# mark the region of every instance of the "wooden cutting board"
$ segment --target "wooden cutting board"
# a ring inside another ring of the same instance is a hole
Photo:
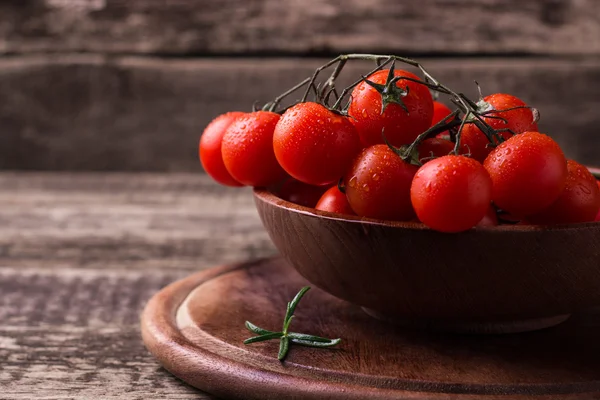
[[[146,346],[166,369],[193,386],[226,399],[420,399],[600,399],[600,309],[573,316],[567,321],[553,328],[529,333],[490,336],[446,335],[407,330],[383,323],[368,316],[359,308],[315,288],[307,293],[297,308],[291,331],[342,339],[342,343],[334,349],[318,349],[292,346],[285,362],[277,361],[278,341],[273,341],[244,345],[243,340],[254,335],[245,329],[244,322],[248,320],[265,329],[280,330],[287,303],[306,282],[281,258],[216,268],[196,274],[168,286],[151,299],[142,315],[142,334]]]

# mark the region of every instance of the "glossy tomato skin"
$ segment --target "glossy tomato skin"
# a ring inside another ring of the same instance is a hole
[[[348,112],[360,136],[361,142],[364,147],[385,143],[382,134],[383,130],[389,143],[397,147],[406,144],[412,143],[416,137],[430,127],[433,115],[433,100],[428,88],[418,83],[400,79],[395,86],[404,89],[408,88],[409,92],[402,100],[410,113],[408,113],[398,104],[389,104],[381,115],[382,101],[381,94],[363,81],[352,91],[352,99]],[[367,79],[378,84],[385,84],[388,74],[388,70],[383,70],[370,75]],[[419,77],[409,72],[401,70],[395,70],[393,74],[419,80]]]
[[[430,125],[432,126],[443,120],[446,117],[452,113],[451,109],[449,107],[442,103],[438,101],[434,101],[433,104],[433,114],[432,121]]]
[[[199,146],[199,158],[204,169],[214,180],[223,185],[236,187],[243,186],[240,182],[236,181],[227,170],[223,161],[221,149],[223,136],[227,128],[239,117],[243,116],[246,113],[240,112],[228,112],[217,117],[206,127],[200,139]]]
[[[510,138],[493,150],[484,162],[484,166],[492,178],[493,186],[492,200],[501,209],[519,218],[537,213],[549,206],[559,197],[565,186],[567,175],[567,163],[564,155],[558,144],[547,135],[536,132],[526,132]]]
[[[568,173],[565,187],[558,199],[548,207],[536,214],[527,217],[528,222],[536,224],[560,224],[577,223],[594,221],[600,209],[600,190],[595,178],[586,167],[572,160],[568,160],[567,165]]]
[[[292,178],[288,178],[281,187],[278,192],[278,196],[283,199],[290,202],[307,207],[314,208],[325,192],[329,188],[326,186],[317,186],[309,185]]]
[[[285,112],[276,127],[273,139],[273,144],[276,157],[279,163],[287,173],[296,179],[305,183],[318,186],[334,184],[342,177],[356,155],[360,150],[360,141],[356,130],[348,118],[337,114],[329,110],[322,105],[311,102],[296,104]]]
[[[348,202],[347,198],[345,194],[341,192],[337,186],[333,186],[326,191],[320,199],[317,204],[315,208],[318,210],[325,211],[342,214],[351,215],[355,215],[354,211],[353,211]]]
[[[440,157],[448,155],[454,148],[454,144],[448,140],[439,138],[430,138],[425,140],[420,144],[418,148],[419,156],[419,160],[422,164],[426,163],[432,159],[432,157]]]
[[[367,217],[386,220],[409,221],[415,216],[410,201],[410,185],[418,167],[405,162],[386,145],[375,145],[364,149],[354,161],[344,178],[346,194],[350,206],[357,215]]]
[[[500,110],[507,110],[514,107],[526,106],[526,103],[514,96],[507,94],[498,93],[484,97],[483,101],[488,104],[489,109],[499,110],[488,117],[484,117],[485,122],[495,129],[509,129],[517,134],[529,131],[537,131],[538,128],[531,110],[526,108],[518,109],[502,112]],[[470,157],[482,162],[493,149],[493,147],[488,147],[489,141],[480,129],[474,124],[470,123],[465,125],[462,132],[461,141],[462,154],[470,154]],[[512,134],[508,132],[503,132],[499,134],[505,139],[511,138]],[[500,119],[490,118],[495,116],[506,119],[506,122]]]
[[[411,188],[411,200],[419,220],[432,229],[442,232],[452,233],[464,231],[473,227],[481,221],[489,210],[491,201],[492,183],[488,174],[480,163],[470,158],[463,156],[448,155],[431,161],[420,168],[414,178]]]
[[[444,104],[435,100],[433,103],[434,108],[432,121],[430,125],[433,126],[440,122],[452,112],[451,109]],[[437,138],[448,139],[450,135],[448,131],[444,131],[436,135]],[[444,122],[449,122],[448,120]]]
[[[281,181],[286,176],[284,171],[278,164],[273,151],[273,133],[276,125],[280,118],[278,114],[266,111],[257,111],[238,118],[228,127],[223,137],[222,150],[223,161],[229,173],[238,181],[246,185],[259,187],[272,185]]]
[[[595,221],[600,221],[600,211],[599,211],[596,217]],[[597,181],[597,184],[600,190],[600,181]]]

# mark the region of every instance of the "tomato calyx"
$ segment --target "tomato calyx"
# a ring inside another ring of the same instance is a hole
[[[384,84],[379,84],[369,80],[366,76],[362,76],[363,81],[374,89],[381,95],[382,103],[381,113],[382,115],[389,104],[398,104],[408,115],[409,111],[402,98],[407,96],[409,92],[408,86],[406,89],[401,88],[396,85],[397,82],[403,79],[403,76],[394,76],[395,63],[391,63],[386,81]]]
[[[419,154],[418,148],[421,143],[425,140],[447,130],[452,129],[460,125],[464,125],[464,122],[456,117],[460,114],[460,110],[456,110],[422,133],[409,145],[402,146],[398,148],[390,144],[385,135],[385,132],[382,131],[382,136],[386,145],[405,162],[411,164],[418,166],[422,165]]]
[[[386,136],[384,131],[382,131],[382,136],[385,143],[390,150],[398,156],[405,162],[413,165],[420,166],[422,165],[419,159],[419,153],[416,146],[409,145],[405,145],[400,147],[396,147],[391,144],[388,140]]]

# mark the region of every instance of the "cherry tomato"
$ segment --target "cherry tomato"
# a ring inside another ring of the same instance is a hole
[[[221,150],[223,136],[226,130],[237,118],[245,114],[241,112],[228,112],[217,117],[206,127],[200,139],[199,146],[199,158],[204,169],[214,180],[223,185],[232,186],[243,186],[240,182],[236,181],[227,170],[223,161]]]
[[[433,105],[433,116],[432,120],[431,125],[432,126],[436,124],[452,113],[451,109],[449,107],[442,103],[434,100]]]
[[[327,186],[317,186],[309,185],[292,178],[288,178],[283,184],[278,192],[278,196],[283,199],[293,203],[307,207],[314,208],[323,194],[328,188]]]
[[[414,216],[410,200],[410,187],[412,179],[418,168],[404,161],[386,145],[374,145],[363,150],[354,161],[344,178],[347,199],[354,212],[360,216],[381,219],[405,221],[411,220]]]
[[[361,82],[352,92],[352,99],[348,112],[360,136],[361,141],[364,147],[385,143],[382,134],[383,130],[387,141],[395,146],[399,146],[412,143],[416,137],[430,127],[433,115],[433,100],[428,88],[416,82],[400,79],[396,84],[397,88],[408,89],[408,93],[400,99],[406,107],[408,112],[403,109],[399,104],[391,103],[386,106],[385,111],[381,115],[382,103],[382,95],[374,88],[365,82]],[[367,79],[377,84],[384,85],[390,70],[383,70],[370,75]],[[419,79],[415,74],[401,70],[394,70],[394,76],[401,76],[414,79]]]
[[[419,154],[419,161],[424,164],[425,163],[436,157],[439,157],[447,155],[454,149],[454,144],[448,140],[437,138],[430,138],[425,140],[420,144],[418,148]]]
[[[488,227],[497,226],[499,223],[497,215],[496,210],[493,206],[490,206],[487,213],[485,215],[482,219],[476,226],[479,227]]]
[[[419,169],[414,178],[411,188],[411,200],[419,220],[432,229],[443,232],[460,232],[472,228],[482,220],[490,208],[492,189],[492,181],[483,166],[475,160],[464,156],[449,155],[430,161]]]
[[[276,127],[273,139],[274,150],[277,160],[286,172],[296,179],[308,184],[321,186],[336,183],[349,167],[353,159],[360,150],[360,140],[354,127],[347,117],[339,115],[316,103],[307,102],[295,105],[284,113]]]
[[[273,149],[273,133],[280,116],[276,113],[264,111],[258,111],[239,117],[230,125],[223,136],[222,147],[223,160],[228,172],[238,181],[248,186],[267,186],[277,183],[285,177],[285,173],[276,160]]]
[[[433,126],[439,122],[452,113],[451,109],[444,104],[435,100],[433,103],[434,108],[432,121],[430,126]],[[437,138],[445,139],[448,140],[450,136],[448,131],[444,131],[436,135]],[[450,121],[445,121],[448,122]]]
[[[337,186],[333,186],[325,192],[318,202],[315,208],[318,210],[332,212],[342,214],[355,215],[354,211],[353,211],[348,202],[347,198],[345,194],[341,192]]]
[[[498,110],[498,112],[491,113],[488,117],[483,117],[485,122],[495,129],[509,129],[517,134],[529,131],[538,131],[537,125],[534,121],[533,113],[530,109],[524,108],[501,112],[505,110],[516,107],[526,106],[526,103],[512,95],[499,93],[485,97],[480,105],[488,110]],[[488,146],[491,142],[475,124],[469,123],[464,126],[461,136],[461,142],[462,152],[481,162],[483,162],[487,156],[494,148]],[[508,132],[503,132],[499,134],[506,140],[513,135]],[[490,117],[502,117],[505,121]]]
[[[600,221],[600,211],[599,211],[596,217],[595,221]],[[597,181],[597,183],[600,190],[600,181]]]
[[[564,155],[558,144],[548,136],[537,132],[527,132],[512,137],[494,149],[486,159],[484,165],[491,177],[493,184],[493,201],[499,208],[517,217],[522,217],[540,212],[557,200],[565,186],[567,175],[567,163]]]
[[[594,221],[600,209],[600,189],[595,179],[586,167],[572,160],[568,160],[567,165],[568,173],[565,188],[557,199],[548,207],[536,214],[526,217],[529,222],[537,224],[562,224]]]

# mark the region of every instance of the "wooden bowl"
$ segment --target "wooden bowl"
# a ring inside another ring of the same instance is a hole
[[[564,321],[573,312],[600,304],[600,222],[548,227],[524,226],[504,226],[474,229],[458,234],[446,234],[430,230],[422,224],[382,221],[318,211],[288,202],[263,189],[254,189],[255,202],[262,221],[276,247],[293,267],[311,283],[335,296],[362,307],[370,315],[399,324],[447,331],[479,333],[505,333],[541,329]]]

